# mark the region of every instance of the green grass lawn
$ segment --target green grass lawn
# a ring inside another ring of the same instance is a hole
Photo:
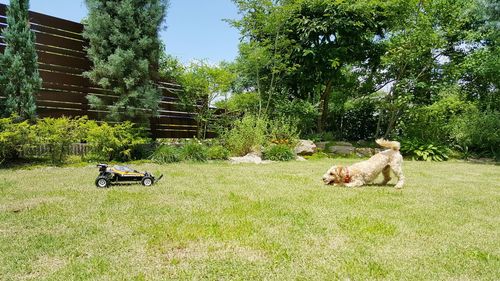
[[[406,280],[500,280],[500,166],[454,162],[435,163],[405,161],[406,186],[401,192],[390,186],[370,186],[352,189],[324,186],[320,181],[322,174],[335,162],[346,164],[355,161],[325,159],[302,162],[276,163],[265,165],[230,165],[225,163],[156,165],[152,164],[132,165],[136,169],[162,172],[166,177],[155,186],[147,188],[137,185],[117,186],[103,190],[94,187],[97,168],[38,168],[30,170],[0,170],[0,280],[166,280],[171,279],[264,280],[364,280],[369,279]]]

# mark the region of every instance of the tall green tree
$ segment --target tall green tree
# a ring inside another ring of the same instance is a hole
[[[14,114],[23,119],[33,119],[36,115],[36,101],[35,96],[40,88],[42,81],[38,71],[37,56],[35,48],[35,35],[30,29],[28,13],[29,9],[29,0],[11,0],[10,5],[7,11],[7,26],[2,32],[6,46],[4,53],[0,58],[0,95],[6,98],[0,103],[0,112],[4,115],[9,116]]]
[[[241,20],[232,23],[240,30],[247,40],[241,44],[242,58],[247,60],[254,68],[253,72],[257,79],[257,87],[267,96],[265,109],[270,101],[277,97],[276,93],[281,92],[283,96],[293,99],[313,100],[318,104],[319,116],[317,123],[317,131],[322,131],[327,123],[331,93],[340,86],[344,79],[342,69],[356,63],[375,64],[380,53],[377,38],[383,38],[385,30],[389,28],[392,18],[396,13],[400,1],[364,1],[299,0],[277,1],[255,0],[234,0],[243,15]]]
[[[385,40],[386,49],[377,72],[379,87],[388,85],[379,110],[379,124],[376,135],[388,137],[395,132],[399,122],[416,115],[421,110],[450,97],[450,95],[460,95],[485,107],[493,106],[497,90],[498,72],[498,53],[492,52],[495,48],[492,29],[488,25],[487,9],[484,1],[456,0],[435,0],[429,1],[413,0],[407,2],[407,9],[397,20],[397,24],[389,31]],[[426,131],[427,125],[422,124],[421,129]],[[418,135],[429,135],[423,132]]]
[[[196,114],[198,133],[198,138],[205,138],[215,112],[213,107],[215,100],[227,99],[234,76],[228,69],[228,65],[224,63],[216,65],[211,65],[204,61],[196,61],[189,64],[181,75],[177,79],[183,88],[183,92],[180,96],[181,101],[187,110],[197,113]]]
[[[456,69],[459,74],[459,78],[462,82],[463,88],[469,100],[477,101],[481,110],[496,111],[500,111],[500,10],[500,2],[493,0],[479,0],[475,14],[476,21],[471,24],[467,31],[468,38],[467,42],[469,47],[462,60],[458,61]]]
[[[430,86],[435,84],[438,77],[432,71],[438,67],[438,60],[443,57],[446,44],[445,37],[434,29],[436,12],[432,2],[417,1],[409,1],[403,14],[396,19],[397,23],[387,34],[384,40],[385,46],[385,51],[381,58],[378,73],[379,89],[386,87],[385,91],[379,93],[381,100],[378,116],[378,125],[375,133],[377,137],[381,136],[388,137],[395,127],[399,119],[412,104],[424,105],[432,102],[433,90]]]
[[[158,35],[165,17],[168,4],[168,0],[85,0],[90,13],[85,22],[84,37],[89,40],[88,55],[93,64],[93,68],[84,74],[96,84],[112,91],[117,97],[113,99],[108,99],[95,95],[89,96],[89,102],[92,107],[109,110],[108,118],[112,120],[125,120],[129,119],[146,122],[147,118],[156,114],[161,97],[161,93],[152,80],[158,76],[158,69],[159,59],[162,49],[162,45]]]

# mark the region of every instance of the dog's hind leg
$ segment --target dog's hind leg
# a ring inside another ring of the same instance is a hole
[[[401,163],[397,163],[396,165],[391,165],[391,169],[398,178],[398,182],[396,183],[395,188],[402,188],[404,184],[405,178],[402,171]]]
[[[382,174],[384,178],[381,184],[384,185],[385,185],[391,180],[390,173],[391,169],[389,165],[388,165],[382,170]]]

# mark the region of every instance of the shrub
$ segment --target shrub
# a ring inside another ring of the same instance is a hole
[[[224,108],[231,112],[240,112],[245,113],[254,114],[258,113],[259,109],[259,100],[260,98],[258,92],[246,92],[242,93],[236,93],[230,96],[229,100],[221,100],[216,103],[216,107],[220,108]]]
[[[500,157],[500,112],[496,111],[487,111],[483,112],[471,112],[460,118],[453,120],[451,127],[451,137],[458,145],[468,152],[469,149],[481,154],[481,153],[493,156],[498,160]]]
[[[160,164],[164,164],[178,162],[182,160],[181,152],[179,148],[171,145],[161,145],[155,150],[150,158],[153,162]]]
[[[243,156],[250,152],[257,150],[260,150],[260,147],[265,144],[266,136],[267,124],[267,120],[250,115],[245,115],[243,119],[235,121],[233,127],[230,131],[226,133],[225,137],[225,141],[227,144],[229,149],[233,155]]]
[[[49,151],[48,153],[51,161],[54,164],[60,164],[64,163],[69,154],[70,145],[81,140],[84,134],[84,130],[81,129],[81,125],[86,122],[86,118],[78,118],[74,119],[65,117],[59,118],[49,118],[39,119],[33,128],[35,137],[35,145],[44,145],[48,147]]]
[[[448,155],[447,155],[449,151],[446,147],[432,144],[424,144],[415,140],[410,141],[404,141],[401,146],[401,153],[406,156],[411,156],[413,160],[434,161],[444,161],[449,159]]]
[[[210,146],[207,151],[207,158],[210,160],[224,160],[228,159],[229,153],[230,153],[228,149],[227,149],[221,145],[212,145],[214,146]]]
[[[337,121],[333,128],[334,131],[337,138],[348,140],[374,139],[373,135],[376,131],[377,123],[377,99],[368,96],[368,97],[350,99],[345,102],[342,107],[338,108],[336,112],[332,112],[332,114]]]
[[[198,141],[199,140],[194,139],[194,140],[187,141],[182,147],[180,152],[181,154],[181,158],[184,160],[199,162],[203,162],[207,161],[208,156],[207,153],[207,147]]]
[[[315,142],[324,141],[331,141],[335,140],[335,137],[333,133],[331,132],[322,132],[320,133],[316,133],[307,135],[306,138]]]
[[[438,101],[430,105],[417,107],[408,111],[407,117],[399,126],[404,133],[407,139],[417,139],[423,142],[444,144],[449,142],[451,129],[450,126],[453,119],[461,119],[463,115],[474,110],[474,106],[470,103],[460,99],[457,94],[448,94]]]
[[[87,133],[86,140],[90,147],[90,153],[89,157],[94,160],[105,161],[115,160],[122,161],[137,159],[137,152],[140,148],[142,146],[150,142],[142,129],[135,127],[131,122],[125,122],[112,126],[107,123],[103,123],[100,125],[93,121],[86,122]]]
[[[25,145],[31,141],[31,127],[27,121],[15,123],[13,116],[12,118],[0,118],[0,164],[4,162],[7,159],[16,157],[19,153],[23,145]]]
[[[291,148],[287,145],[280,144],[276,145],[272,145],[266,148],[264,152],[264,158],[269,160],[276,161],[289,161],[295,159],[295,155]]]
[[[318,107],[308,101],[297,99],[290,100],[290,99],[285,98],[277,102],[275,111],[284,116],[289,117],[297,121],[296,125],[301,128],[302,133],[310,134],[314,132],[316,128],[317,124],[317,119],[319,115]]]
[[[268,132],[267,137],[270,143],[286,145],[290,147],[294,147],[298,143],[299,137],[299,131],[295,123],[291,121],[284,118],[279,118],[268,122]]]
[[[305,159],[312,160],[323,159],[327,158],[331,158],[333,156],[330,154],[326,153],[322,151],[319,151],[309,156],[304,156]]]

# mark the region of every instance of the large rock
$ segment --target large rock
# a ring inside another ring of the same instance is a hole
[[[334,145],[339,146],[351,146],[351,147],[354,145],[350,144],[352,143],[339,141],[334,143],[336,144]]]
[[[326,149],[328,142],[324,141],[323,141],[319,142],[316,142],[315,144],[317,148],[317,149],[324,150],[322,151],[326,150]]]
[[[382,151],[382,149],[378,148],[373,148],[364,147],[360,148],[356,148],[355,151],[356,155],[360,157],[370,157]]]
[[[360,157],[372,157],[370,156],[374,155],[374,149],[372,148],[363,147],[361,148],[356,148],[355,151],[357,156]]]
[[[371,147],[369,146],[373,145],[373,141],[362,140],[358,140],[357,142],[356,140],[356,147]]]
[[[354,153],[355,149],[351,144],[351,146],[345,145],[336,145],[329,147],[329,151],[334,154],[347,155]]]
[[[264,162],[257,152],[252,152],[242,157],[229,157],[229,160],[231,164],[251,163],[256,164],[267,164],[273,162],[265,159]]]
[[[297,155],[295,159],[297,161],[307,161],[304,157],[300,156]]]
[[[316,151],[316,146],[313,141],[307,140],[300,140],[296,147],[295,147],[294,151],[296,155],[311,155],[315,153]]]
[[[254,155],[252,156],[257,156],[261,158],[262,158],[263,154],[262,151],[264,151],[264,147],[260,146],[258,147],[253,147],[251,151],[252,152],[250,152],[245,156],[247,156],[251,155],[250,156]]]

